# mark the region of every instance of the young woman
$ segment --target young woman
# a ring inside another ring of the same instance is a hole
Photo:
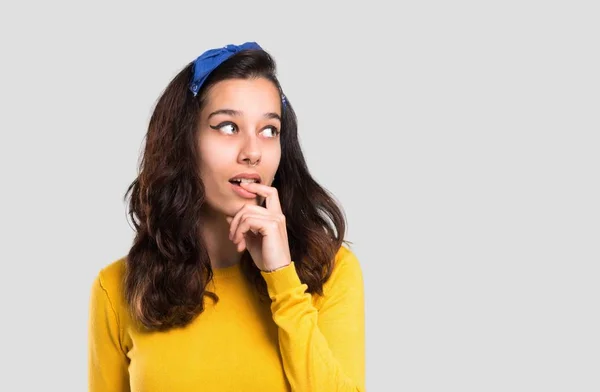
[[[344,240],[346,224],[341,207],[309,174],[298,140],[296,116],[277,79],[274,59],[255,42],[207,50],[178,74],[162,94],[151,117],[139,173],[127,191],[131,217],[137,232],[129,254],[103,268],[94,281],[91,293],[89,333],[89,390],[95,392],[266,391],[365,391],[365,333],[363,280],[360,264]]]

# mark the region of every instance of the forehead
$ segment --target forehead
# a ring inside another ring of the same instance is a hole
[[[205,109],[210,111],[223,108],[245,111],[274,112],[279,113],[280,109],[280,97],[279,92],[274,83],[267,79],[263,78],[254,78],[250,79],[230,79],[218,82],[208,91]]]

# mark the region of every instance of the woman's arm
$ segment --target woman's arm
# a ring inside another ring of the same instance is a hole
[[[100,273],[94,281],[91,289],[88,340],[88,384],[90,392],[124,392],[129,391],[128,368],[128,363],[126,355],[122,347],[119,321],[115,309],[103,284]]]
[[[280,348],[285,372],[293,391],[327,392],[340,391],[365,392],[365,336],[363,276],[359,262],[351,251],[343,247],[338,254],[335,267],[330,278],[324,285],[324,296],[313,305],[311,295],[305,292],[307,285],[301,283],[296,271],[294,263],[272,272],[261,272],[265,279],[272,302],[271,307],[274,321],[278,326]]]

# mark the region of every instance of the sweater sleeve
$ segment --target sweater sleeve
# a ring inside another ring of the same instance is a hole
[[[272,272],[261,272],[266,281],[271,303],[273,318],[278,327],[279,344],[285,373],[293,391],[365,392],[365,336],[363,276],[359,263],[354,254],[344,247],[338,254],[335,266],[331,276],[324,286],[324,295],[314,306],[310,293],[305,292],[308,286],[300,281],[294,262],[285,267]]]
[[[99,274],[94,281],[92,286],[90,300],[88,332],[88,387],[90,392],[124,392],[129,391],[128,370],[128,359],[122,347],[119,320],[114,307]]]

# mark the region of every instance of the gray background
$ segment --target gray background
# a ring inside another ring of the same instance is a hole
[[[98,270],[127,252],[133,233],[126,220],[122,194],[133,179],[151,107],[166,84],[182,66],[208,48],[255,40],[275,56],[283,88],[297,110],[302,144],[313,175],[343,203],[349,222],[349,237],[363,267],[366,289],[367,339],[367,389],[375,391],[599,391],[599,286],[599,128],[600,78],[598,13],[593,1],[411,2],[312,3],[264,2],[175,2],[159,6],[138,2],[39,2],[0,5],[1,66],[0,73],[1,244],[0,249],[1,361],[0,391],[84,391],[87,384],[87,320],[89,287]]]

